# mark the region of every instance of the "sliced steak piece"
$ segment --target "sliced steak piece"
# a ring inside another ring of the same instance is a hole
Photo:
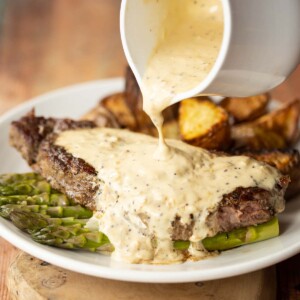
[[[39,117],[35,117],[33,111],[32,113],[12,123],[10,134],[10,139],[11,143],[22,155],[33,168],[49,181],[53,187],[65,193],[79,203],[95,210],[95,199],[101,185],[101,181],[97,176],[96,170],[82,159],[74,157],[63,148],[54,144],[57,134],[61,131],[69,129],[91,128],[94,127],[94,123],[83,121],[75,121],[63,119],[47,119]],[[280,181],[272,191],[268,191],[260,188],[254,187],[243,188],[239,187],[230,193],[224,195],[217,209],[208,216],[207,221],[213,234],[220,232],[226,232],[236,228],[263,223],[269,220],[275,215],[284,209],[284,194],[289,182],[289,176],[282,176]],[[178,215],[173,222],[173,231],[172,236],[174,240],[188,240],[191,234],[194,224],[193,217],[191,214],[191,223],[187,226],[183,226]]]

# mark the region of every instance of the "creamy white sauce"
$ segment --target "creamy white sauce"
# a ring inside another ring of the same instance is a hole
[[[149,60],[143,79],[141,87],[143,98],[144,111],[149,115],[159,132],[160,144],[160,151],[158,155],[163,156],[167,156],[168,150],[164,142],[161,128],[163,121],[161,113],[164,109],[172,104],[172,101],[176,95],[192,89],[199,85],[211,70],[216,60],[221,47],[223,36],[223,12],[221,0],[157,0],[163,2],[166,13],[165,18],[162,24],[161,32],[156,46]]]
[[[194,221],[189,252],[192,259],[200,259],[204,253],[196,247],[203,238],[216,234],[206,221],[208,215],[216,210],[223,195],[232,192],[238,187],[259,187],[271,191],[279,178],[278,172],[273,168],[246,157],[217,157],[202,149],[191,146],[179,141],[171,140],[164,141],[161,130],[162,120],[161,111],[170,105],[175,95],[193,88],[205,78],[215,63],[221,45],[223,33],[223,14],[220,0],[163,0],[167,8],[160,38],[147,67],[142,86],[142,91],[144,98],[144,108],[157,127],[160,137],[160,146],[157,152],[157,139],[123,130],[101,128],[97,129],[66,131],[59,134],[55,144],[63,147],[74,156],[81,158],[94,167],[101,182],[99,192],[96,197],[97,211],[90,222],[90,226],[95,226],[107,235],[116,249],[112,254],[115,259],[135,263],[172,263],[184,261],[182,252],[174,250],[172,240],[173,222],[178,215],[183,226],[189,225]]]
[[[199,243],[203,238],[216,234],[206,223],[207,216],[217,208],[219,202],[224,194],[232,192],[238,186],[245,187],[258,186],[267,190],[273,189],[280,175],[275,169],[247,157],[218,157],[202,149],[188,145],[180,141],[174,140],[167,140],[172,153],[168,160],[159,160],[152,157],[157,148],[157,139],[144,135],[130,132],[126,130],[99,128],[83,130],[66,131],[59,134],[55,144],[62,146],[76,157],[82,158],[88,163],[94,166],[102,183],[96,199],[97,211],[91,223],[98,223],[98,228],[107,235],[116,249],[112,254],[115,259],[135,263],[171,263],[183,261],[184,257],[179,251],[174,251],[171,237],[172,233],[172,221],[180,215],[182,224],[191,224],[191,213],[195,223],[190,241]],[[191,247],[191,255],[195,258],[195,249]]]

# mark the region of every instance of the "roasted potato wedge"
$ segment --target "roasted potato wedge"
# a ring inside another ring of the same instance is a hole
[[[264,149],[268,150],[273,149],[284,149],[293,146],[298,139],[299,135],[299,126],[300,104],[300,100],[295,100],[282,108],[265,115],[253,121],[233,126],[231,132],[231,136],[234,141],[235,148],[244,148],[256,150]]]
[[[137,129],[137,123],[135,117],[129,109],[125,101],[125,93],[117,93],[109,96],[100,101],[98,105],[90,111],[84,115],[83,115],[81,119],[93,121],[95,122],[97,126],[101,127],[122,128],[127,128],[133,131]]]
[[[99,104],[98,105],[82,116],[80,119],[83,120],[93,121],[98,127],[121,128],[117,120],[113,114],[108,110]]]
[[[236,123],[244,122],[253,120],[261,116],[266,113],[266,110],[270,97],[268,93],[263,94],[251,97],[241,98],[233,98],[231,97],[223,99],[220,103],[220,106],[224,108],[234,119]]]
[[[239,149],[260,150],[264,149],[266,150],[279,149],[283,149],[288,148],[285,139],[279,134],[275,131],[269,130],[252,124],[248,124],[248,123],[242,126],[233,126],[231,129],[231,137],[234,142],[234,149]]]
[[[225,110],[215,104],[205,97],[191,98],[184,100],[180,103],[179,114],[179,126],[181,137],[183,140],[190,144],[208,149],[214,149],[219,150],[227,148],[230,138],[230,134],[229,117]]]
[[[127,128],[133,131],[137,129],[137,122],[135,117],[131,111],[128,107],[126,102],[125,99],[125,93],[117,93],[103,99],[99,104],[99,106],[103,107],[113,114],[121,128]]]
[[[260,118],[256,120],[256,124],[262,127],[276,132],[280,134],[285,140],[289,146],[294,145],[297,141],[299,137],[299,127],[300,105],[300,100],[296,100],[279,109],[274,111],[269,114],[265,115]]]

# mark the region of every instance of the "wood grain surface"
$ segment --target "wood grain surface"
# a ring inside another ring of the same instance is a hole
[[[22,253],[16,257],[9,269],[10,273],[7,277],[7,284],[12,300],[45,300],[49,299],[54,300],[85,300],[87,295],[90,300],[117,300],[122,299],[141,300],[163,300],[167,299],[178,300],[183,300],[187,299],[192,300],[209,300],[213,299],[222,300],[273,300],[276,294],[275,283],[275,268],[270,268],[246,274],[241,276],[206,282],[197,282],[178,284],[156,284],[123,282],[104,279],[94,277],[76,273],[54,266],[33,257],[27,254]]]
[[[76,83],[108,77],[122,76],[126,63],[123,53],[119,36],[119,8],[121,0],[0,0],[0,114],[38,94],[57,88]],[[278,282],[278,299],[300,299],[300,270],[299,266],[300,254],[291,259],[277,266]],[[0,238],[0,300],[9,300],[5,284],[5,279],[8,265],[16,253],[16,249]],[[288,101],[300,96],[300,69],[299,67],[289,79],[289,80],[273,91],[273,96],[282,101]]]

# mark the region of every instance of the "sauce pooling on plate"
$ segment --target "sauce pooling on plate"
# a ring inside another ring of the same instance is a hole
[[[163,121],[161,112],[172,103],[175,95],[191,89],[197,85],[208,75],[216,60],[221,46],[223,33],[223,15],[221,2],[217,0],[164,0],[166,7],[166,14],[159,40],[148,64],[141,88],[144,98],[144,108],[151,118],[159,131],[160,145],[157,151],[157,139],[125,130],[100,128],[84,130],[66,131],[59,134],[55,143],[63,147],[74,156],[82,159],[94,167],[97,172],[100,187],[96,199],[97,211],[89,222],[88,226],[98,229],[107,235],[114,246],[113,259],[135,263],[157,263],[162,264],[180,262],[186,259],[181,251],[174,250],[173,241],[181,235],[176,232],[176,221],[181,229],[189,228],[189,234],[187,238],[192,243],[187,252],[191,259],[200,259],[204,252],[198,248],[202,239],[216,234],[212,225],[207,222],[207,217],[216,210],[224,194],[230,193],[238,187],[259,187],[271,191],[279,180],[279,173],[273,168],[247,157],[219,157],[206,151],[175,140],[164,141],[161,129]]]

